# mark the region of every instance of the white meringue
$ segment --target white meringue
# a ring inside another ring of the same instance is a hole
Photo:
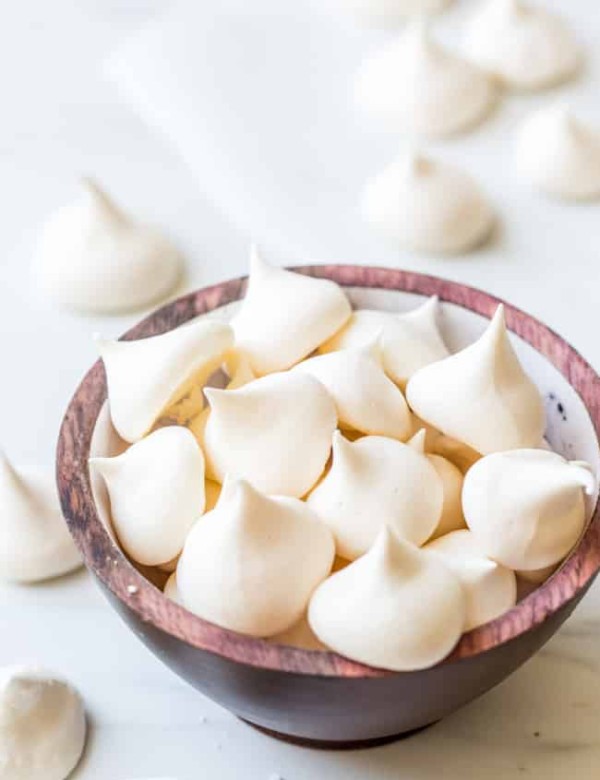
[[[0,780],[66,780],[80,760],[85,745],[86,725],[83,703],[77,691],[67,682],[42,669],[35,667],[14,666],[0,668]]]
[[[335,333],[350,317],[351,307],[345,295],[339,286],[330,280],[313,278],[268,265],[253,249],[250,264],[250,273],[247,291],[240,310],[231,321],[235,334],[237,347],[247,358],[255,374],[262,375],[288,369],[315,350],[323,342]]]
[[[184,606],[201,617],[223,627],[256,637],[268,637],[286,630],[300,619],[314,589],[330,572],[334,557],[334,541],[329,531],[302,501],[285,497],[268,497],[258,492],[248,482],[228,479],[216,509],[197,521],[187,538],[177,570],[177,583]]]
[[[48,220],[42,231],[34,264],[34,272],[46,293],[67,309],[89,313],[114,313],[133,310],[149,304],[163,297],[173,290],[182,273],[182,259],[177,249],[157,230],[134,220],[119,208],[94,181],[84,180],[87,191],[85,199],[62,208]]]
[[[515,574],[512,570],[487,558],[480,548],[477,541],[469,530],[456,530],[429,543],[424,549],[441,556],[442,560],[459,578],[464,588],[467,602],[467,616],[464,631],[469,631],[502,615],[516,604],[517,594],[517,586]]]
[[[123,548],[135,561],[147,565],[158,565],[168,563],[181,552],[186,536],[194,522],[203,513],[205,502],[204,471],[204,457],[192,433],[184,427],[172,426],[157,430],[141,441],[133,445],[123,454],[113,458],[92,458],[89,465],[104,477],[110,499],[113,526]]]
[[[4,454],[0,452],[0,580],[19,582],[37,582],[65,574],[81,566],[81,559],[62,515],[53,473],[42,469],[29,468],[18,473]]]
[[[362,210],[366,221],[378,232],[403,248],[417,252],[449,254],[465,252],[482,243],[490,234],[494,220],[492,209],[476,182],[469,175],[456,167],[416,154],[402,156],[367,183],[363,197]]]
[[[545,451],[524,449],[493,454],[478,461],[466,475],[463,490],[463,507],[467,523],[481,549],[489,557],[513,569],[536,570],[558,563],[568,554],[578,540],[585,526],[586,516],[584,493],[590,495],[594,492],[596,481],[590,465],[577,461],[568,462],[558,454]]]
[[[526,119],[519,133],[516,150],[516,158],[519,171],[539,189],[555,197],[573,200],[591,199],[600,196],[600,131],[584,123],[562,104],[539,110]]]
[[[247,480],[264,493],[301,497],[311,489],[322,473],[330,453],[332,435],[337,423],[335,404],[321,383],[312,377],[294,372],[265,376],[236,390],[219,390],[208,387],[205,392],[211,408],[203,433],[204,450],[210,465],[210,472],[221,483],[226,475]]]
[[[312,630],[308,622],[306,613],[300,620],[288,629],[270,638],[273,643],[285,645],[307,650],[315,650],[320,651],[327,650],[326,646],[318,639]]]
[[[523,370],[509,340],[504,317],[504,307],[500,305],[485,332],[478,340],[460,352],[422,369],[410,379],[406,391],[409,404],[417,415],[442,432],[483,454],[504,450],[539,446],[546,426],[543,401],[537,388]]]
[[[336,539],[336,551],[341,557],[352,560],[368,551],[383,526],[387,525],[395,530],[400,537],[420,545],[430,537],[439,522],[443,504],[443,487],[435,469],[426,457],[409,446],[385,437],[369,436],[350,443],[337,431],[333,440],[333,463],[329,472],[308,497],[307,503],[331,529]]]
[[[120,435],[129,442],[136,442],[148,433],[158,418],[177,402],[202,385],[220,364],[233,344],[233,333],[229,325],[207,320],[198,320],[157,336],[133,341],[96,340],[106,370],[111,416],[114,425]],[[202,395],[198,392],[198,403],[202,403]]]
[[[393,531],[384,527],[368,553],[341,571],[330,577],[317,588],[310,601],[308,614],[311,627],[320,640],[337,652],[359,662],[398,671],[408,671],[426,668],[438,663],[450,653],[458,641],[465,625],[466,599],[459,579],[437,556],[419,549],[397,537]]]
[[[357,21],[369,27],[398,27],[407,17],[425,14],[436,14],[448,6],[453,0],[335,0],[340,7],[352,14]]]
[[[452,135],[477,123],[490,111],[496,92],[488,75],[469,62],[450,52],[432,37],[422,20],[418,19],[382,50],[370,55],[361,66],[355,82],[355,98],[358,105],[366,112],[379,118],[389,130],[431,137]]]
[[[313,376],[325,387],[335,402],[340,427],[353,429],[366,434],[389,436],[405,441],[411,433],[412,425],[411,415],[402,393],[386,375],[378,358],[376,345],[371,345],[317,356],[304,361],[297,365],[292,371]]]
[[[516,89],[533,90],[551,86],[572,76],[580,65],[581,53],[573,34],[561,17],[557,16],[543,8],[529,5],[518,0],[487,0],[472,18],[466,29],[464,45],[466,55],[474,62],[497,77],[508,86]]]

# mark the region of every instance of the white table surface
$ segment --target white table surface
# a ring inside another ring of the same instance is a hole
[[[109,608],[85,572],[48,585],[24,588],[0,586],[0,664],[36,660],[70,677],[83,692],[89,713],[90,737],[85,759],[75,776],[87,780],[125,780],[137,777],[285,779],[398,778],[402,780],[541,778],[596,780],[600,775],[600,587],[595,586],[573,618],[539,655],[494,691],[428,731],[405,742],[370,751],[341,754],[314,752],[281,744],[254,732],[180,681],[152,657]],[[165,4],[157,0],[24,0],[12,4],[0,31],[0,238],[4,253],[0,262],[0,302],[1,364],[0,445],[18,462],[51,463],[61,414],[75,385],[94,357],[90,333],[117,334],[138,317],[89,320],[58,313],[32,293],[29,264],[38,224],[48,212],[74,196],[78,175],[95,174],[130,208],[168,227],[190,259],[189,286],[200,286],[244,271],[247,236],[213,207],[179,157],[146,127],[99,76],[98,63],[125,37]],[[504,187],[512,172],[500,170],[486,182],[507,222],[494,244],[467,260],[439,261],[397,256],[384,248],[372,261],[424,270],[491,289],[545,320],[570,340],[596,367],[600,366],[599,321],[600,206],[562,207],[527,194],[513,211]],[[573,0],[566,9],[587,44],[600,43],[600,15],[593,0]],[[580,96],[588,108],[598,109],[600,59],[589,45],[589,72],[563,92]],[[523,111],[519,98],[503,110],[505,118]],[[329,247],[315,247],[316,256],[336,261]],[[468,156],[469,145],[462,142],[447,155]],[[481,131],[473,137],[474,155],[483,155]]]

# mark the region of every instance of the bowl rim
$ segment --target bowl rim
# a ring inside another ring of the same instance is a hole
[[[168,599],[134,567],[113,541],[98,515],[93,497],[87,461],[96,420],[107,396],[106,378],[102,361],[98,360],[85,376],[70,402],[61,425],[57,448],[57,480],[63,514],[86,565],[117,598],[141,620],[195,648],[216,654],[236,663],[265,669],[306,675],[361,678],[383,677],[408,673],[384,670],[353,661],[333,652],[298,649],[243,635],[209,623]],[[579,395],[590,417],[598,439],[600,435],[600,378],[580,354],[555,332],[533,317],[492,295],[472,287],[438,277],[410,271],[369,266],[329,265],[295,266],[289,269],[306,275],[333,280],[342,286],[395,290],[427,296],[437,295],[441,301],[458,305],[490,319],[499,303],[505,303],[507,328],[531,345],[551,362]],[[600,502],[596,503],[592,518],[577,546],[556,573],[509,611],[496,619],[463,635],[453,652],[437,666],[441,666],[475,656],[502,645],[539,626],[558,610],[587,589],[600,569]],[[122,340],[133,340],[166,332],[194,318],[242,298],[248,281],[246,276],[226,281],[189,293],[154,311],[122,336]]]

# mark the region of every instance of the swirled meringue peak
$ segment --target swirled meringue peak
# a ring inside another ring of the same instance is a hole
[[[380,173],[367,182],[363,197],[362,210],[366,221],[381,235],[405,249],[423,253],[455,254],[467,251],[482,243],[490,235],[494,220],[493,212],[485,196],[471,176],[457,168],[419,154],[408,154],[395,161]]]
[[[42,469],[30,468],[17,472],[6,456],[0,452],[0,580],[26,583],[42,581],[65,574],[81,566],[82,562],[62,515],[53,473]]]
[[[207,388],[205,392],[211,409],[203,431],[204,450],[210,465],[210,473],[222,483],[226,475],[249,481],[257,489],[267,494],[302,497],[313,487],[325,467],[331,448],[331,438],[337,424],[335,403],[321,383],[312,377],[298,372],[274,374],[260,378],[236,390],[222,390]]]
[[[390,28],[398,27],[407,17],[438,13],[449,5],[453,0],[336,0],[338,6],[346,10],[360,23],[368,27],[385,27]]]
[[[367,434],[387,436],[402,440],[409,438],[412,427],[411,415],[402,392],[385,374],[378,356],[379,351],[376,342],[369,346],[348,349],[314,357],[298,364],[292,371],[309,375],[320,381],[335,401],[340,426]]]
[[[308,497],[307,503],[331,529],[336,540],[336,549],[339,556],[348,560],[353,560],[368,551],[382,527],[387,525],[395,530],[399,536],[417,545],[423,544],[431,535],[439,522],[443,505],[443,486],[437,472],[426,456],[407,445],[387,437],[369,436],[350,442],[336,431],[333,441],[333,461],[331,469]]]
[[[0,779],[5,780],[66,780],[79,761],[85,747],[86,727],[84,707],[80,695],[68,682],[39,667],[10,666],[0,668]]]
[[[517,0],[487,0],[472,18],[466,29],[464,48],[466,54],[471,60],[497,77],[506,85],[518,90],[533,90],[545,88],[564,81],[574,75],[580,65],[581,52],[573,34],[562,18],[542,8]]]
[[[583,122],[565,106],[561,104],[539,110],[526,119],[519,133],[516,149],[516,160],[519,171],[539,189],[555,197],[571,200],[583,200],[597,198],[600,194],[600,131]]]
[[[129,442],[136,442],[149,432],[156,421],[172,406],[191,393],[202,403],[202,393],[195,392],[223,361],[228,351],[233,345],[233,332],[228,325],[214,321],[198,320],[160,335],[133,341],[116,341],[97,338],[98,349],[105,365],[112,422],[122,438]]]
[[[228,479],[224,484],[221,498],[215,510],[199,519],[188,536],[177,570],[177,584],[184,606],[201,617],[223,627],[256,637],[269,637],[288,629],[302,617],[314,588],[330,573],[334,557],[334,543],[331,534],[303,501],[286,497],[268,497],[258,492],[247,481]]]
[[[420,136],[435,137],[451,135],[474,125],[488,113],[494,101],[495,90],[487,74],[460,57],[448,51],[431,36],[428,26],[422,19],[418,19],[381,51],[368,57],[360,68],[355,84],[356,103],[366,112],[380,119],[389,130]]]
[[[65,308],[86,313],[115,313],[134,310],[158,300],[173,290],[182,273],[182,259],[177,249],[159,231],[132,218],[118,207],[94,181],[85,179],[86,197],[80,201],[62,208],[48,220],[42,230],[34,263],[34,271],[44,291]]]
[[[506,328],[503,305],[500,305],[484,334],[473,344],[453,355],[423,368],[410,379],[406,391],[409,404],[418,416],[447,435],[484,454],[505,450],[539,446],[545,430],[545,417],[543,401],[537,388],[522,368],[510,342]]]
[[[568,462],[558,454],[538,449],[524,449],[490,455],[477,462],[466,475],[463,490],[463,507],[467,523],[482,551],[489,557],[510,568],[520,570],[537,570],[558,563],[569,553],[580,537],[586,522],[584,494],[592,495],[596,486],[596,479],[589,464],[578,461]]]
[[[424,549],[439,555],[443,561],[459,578],[464,588],[467,601],[467,615],[465,630],[469,631],[498,617],[513,607],[517,598],[517,589],[516,576],[512,570],[487,558],[480,549],[478,543],[469,530],[456,530],[429,543]]]
[[[359,662],[397,671],[408,671],[426,668],[438,663],[452,651],[464,629],[466,614],[466,599],[460,580],[437,556],[422,550],[399,538],[391,529],[383,527],[367,554],[323,582],[315,591],[309,605],[309,622],[314,632],[323,643],[337,652]]]
[[[236,338],[236,346],[248,359],[254,373],[259,376],[288,369],[311,353],[343,326],[351,314],[351,308],[348,300],[340,287],[330,280],[314,278],[268,265],[254,247],[251,255],[248,288],[240,309],[231,322]]]
[[[123,454],[112,458],[92,458],[89,465],[104,477],[110,499],[113,526],[123,548],[135,561],[147,565],[158,565],[168,563],[181,552],[185,538],[193,523],[203,513],[205,504],[204,457],[192,433],[184,427],[172,426],[159,429],[131,447]]]

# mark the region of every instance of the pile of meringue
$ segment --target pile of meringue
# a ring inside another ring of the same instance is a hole
[[[167,333],[137,341],[98,341],[106,370],[112,423],[124,442],[122,455],[90,459],[91,473],[106,484],[113,530],[123,550],[135,563],[169,572],[164,594],[207,621],[242,634],[310,649],[328,648],[356,661],[401,672],[428,667],[450,654],[462,634],[500,616],[517,603],[517,576],[537,583],[549,575],[575,546],[586,524],[585,494],[595,491],[595,478],[587,463],[567,461],[546,446],[543,398],[520,364],[509,339],[501,306],[479,340],[451,356],[438,330],[436,298],[405,314],[353,309],[341,288],[331,281],[293,273],[268,265],[254,252],[246,296],[229,324],[205,316]]]

